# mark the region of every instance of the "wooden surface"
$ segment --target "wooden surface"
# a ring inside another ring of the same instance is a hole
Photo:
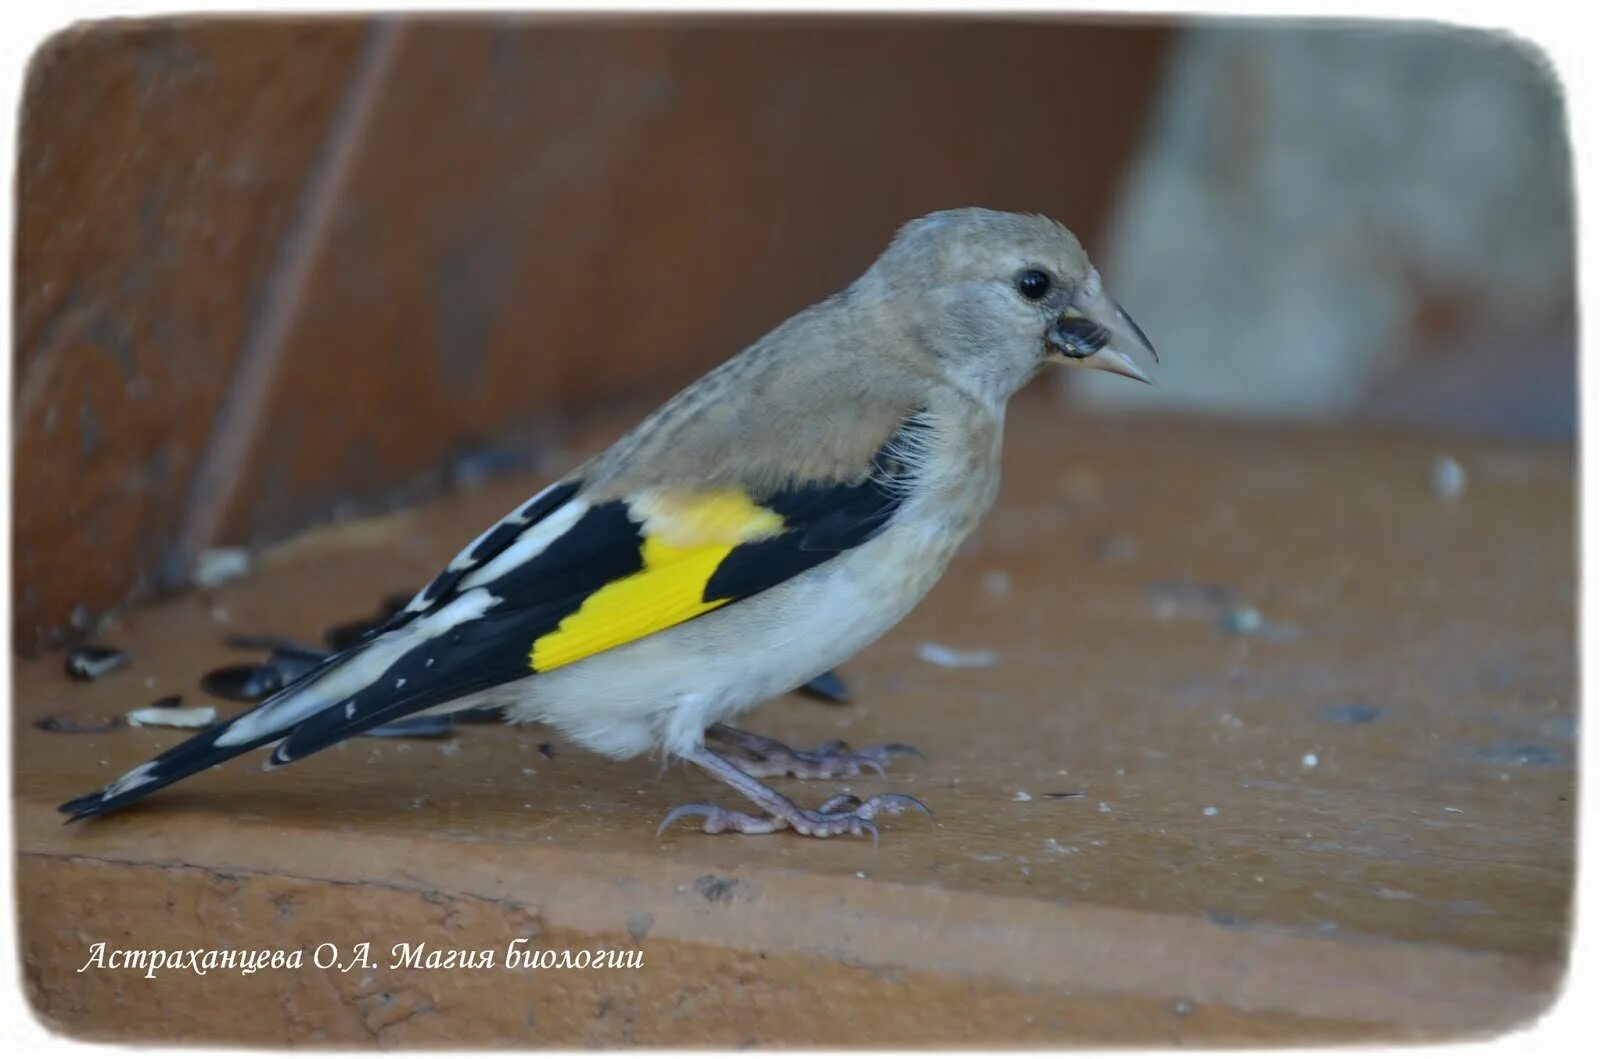
[[[181,523],[188,487],[274,269],[301,193],[361,44],[360,26],[329,21],[314,26],[282,20],[253,24],[219,22],[77,25],[52,38],[32,59],[21,114],[17,187],[14,365],[15,521],[11,529],[20,584],[14,601],[15,641],[30,646],[56,639],[78,607],[93,613],[154,587],[167,543]]]
[[[163,792],[129,813],[66,829],[52,808],[178,740],[154,729],[72,736],[35,730],[39,716],[115,712],[194,685],[200,672],[235,656],[218,643],[231,630],[306,637],[424,578],[485,523],[541,483],[535,476],[493,484],[399,515],[315,532],[270,553],[250,580],[134,612],[106,638],[135,652],[133,667],[90,686],[67,682],[57,656],[19,663],[16,705],[20,918],[31,998],[49,1021],[76,1035],[141,1039],[650,1045],[1217,1042],[1434,1037],[1485,1033],[1527,1019],[1547,1004],[1564,968],[1572,864],[1575,712],[1572,459],[1568,450],[1389,435],[1071,418],[1037,392],[1021,397],[1010,425],[1002,502],[941,585],[903,625],[843,669],[857,703],[837,708],[790,695],[748,716],[748,727],[795,742],[905,740],[929,755],[849,786],[915,793],[939,818],[889,818],[880,843],[654,832],[673,804],[732,796],[689,769],[596,759],[542,730],[467,729],[449,743],[359,740],[267,776],[251,756]],[[124,947],[285,947],[413,942],[498,950],[520,934],[547,946],[641,946],[642,971],[265,971],[252,975],[77,971],[95,939]],[[923,643],[996,652],[991,667],[946,670],[918,657]],[[1445,452],[1466,468],[1468,488],[1452,500],[1430,490],[1429,465]],[[1226,632],[1218,620],[1248,606],[1264,621],[1254,633]],[[839,784],[787,781],[783,786],[818,801]]]

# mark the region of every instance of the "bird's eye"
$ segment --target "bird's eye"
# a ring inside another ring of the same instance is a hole
[[[1051,277],[1042,270],[1034,269],[1028,269],[1020,273],[1016,279],[1016,286],[1020,294],[1025,298],[1031,301],[1036,301],[1042,298],[1051,289]]]

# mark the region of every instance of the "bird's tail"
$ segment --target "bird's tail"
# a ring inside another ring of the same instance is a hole
[[[62,804],[58,810],[69,815],[68,823],[119,809],[170,784],[239,755],[281,739],[297,725],[327,706],[327,697],[319,692],[315,678],[328,672],[326,666],[310,674],[233,719],[203,731],[128,772],[104,788]]]
[[[254,708],[171,749],[127,773],[103,789],[66,803],[59,808],[75,820],[116,810],[178,780],[258,747],[278,743],[269,765],[287,764],[362,732],[527,675],[528,614],[524,611],[486,614],[498,601],[480,587],[418,622],[386,630],[324,662]],[[533,618],[543,620],[545,612],[536,610]]]

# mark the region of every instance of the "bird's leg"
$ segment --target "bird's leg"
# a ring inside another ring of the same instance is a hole
[[[687,804],[674,808],[661,823],[658,834],[679,818],[698,815],[705,818],[701,829],[710,834],[731,831],[747,834],[764,834],[788,828],[810,837],[831,837],[847,833],[853,835],[870,834],[876,842],[878,831],[872,817],[881,812],[897,813],[909,807],[933,815],[921,801],[904,794],[880,794],[864,799],[851,794],[837,794],[815,810],[805,809],[744,771],[735,763],[707,749],[702,744],[681,756],[699,766],[749,799],[762,812],[758,814],[733,811],[709,804]]]
[[[855,750],[842,741],[831,741],[811,750],[796,750],[777,740],[718,723],[707,728],[706,736],[742,750],[751,757],[736,762],[747,775],[759,778],[785,776],[806,779],[825,779],[859,775],[864,767],[884,775],[884,767],[895,754],[924,756],[913,747],[898,743],[878,745]]]

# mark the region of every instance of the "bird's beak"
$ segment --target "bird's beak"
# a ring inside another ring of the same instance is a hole
[[[1046,340],[1053,349],[1067,358],[1069,363],[1114,373],[1147,383],[1152,382],[1146,371],[1134,358],[1148,355],[1152,365],[1159,362],[1159,357],[1145,334],[1120,305],[1102,291],[1091,298],[1080,298],[1066,308],[1048,330]]]

